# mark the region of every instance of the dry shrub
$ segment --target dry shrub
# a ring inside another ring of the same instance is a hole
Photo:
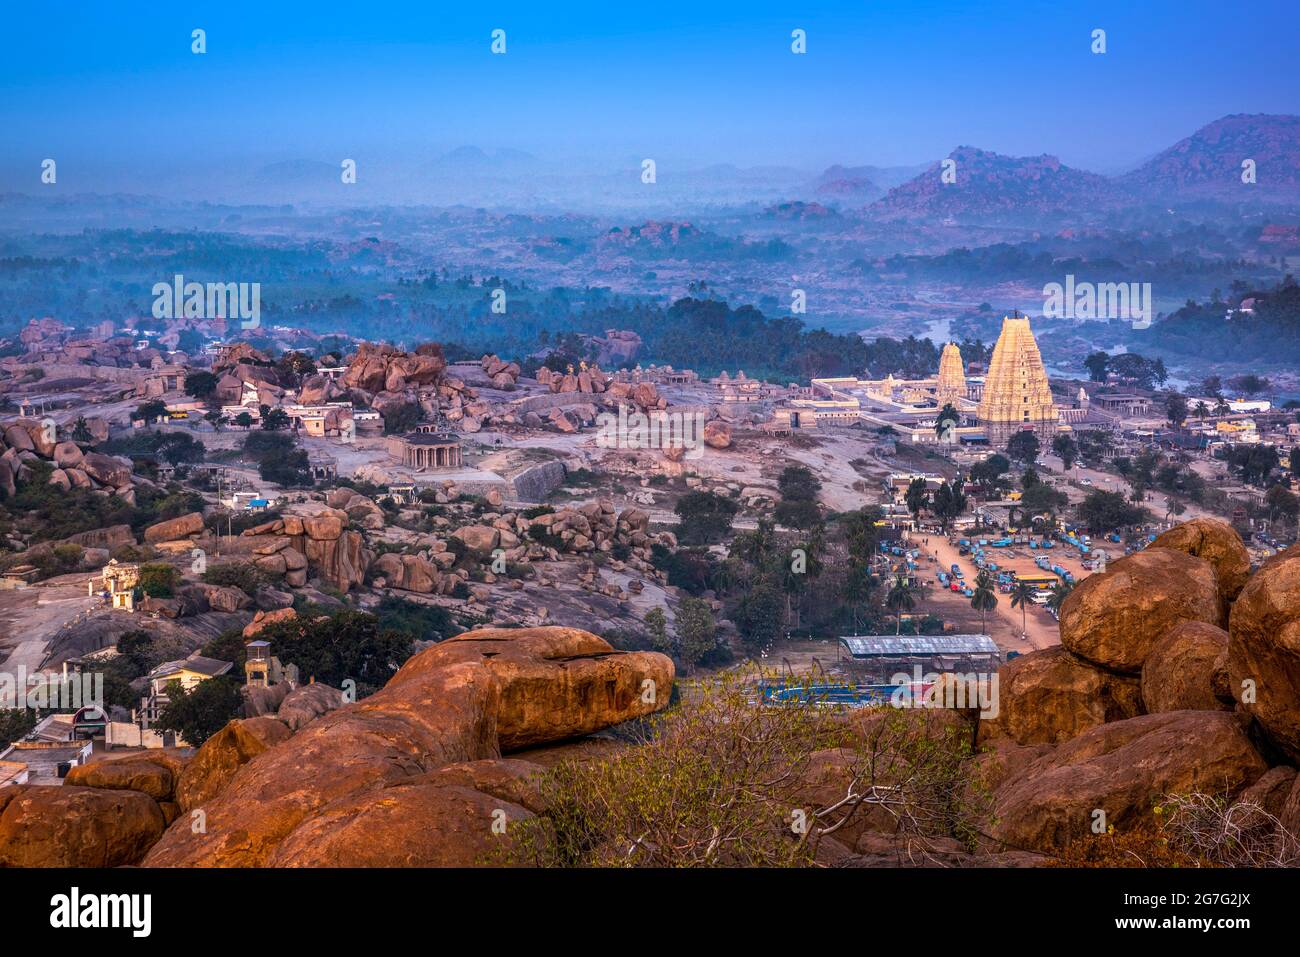
[[[961,722],[933,720],[934,713],[883,708],[854,712],[819,704],[761,705],[751,687],[725,676],[687,686],[680,705],[644,722],[640,743],[600,762],[564,762],[546,775],[541,786],[549,808],[534,841],[523,840],[531,864],[547,866],[811,866],[817,863],[819,843],[862,824],[867,814],[893,834],[973,839],[974,829],[967,823],[978,810],[961,765],[969,753],[969,732]],[[823,771],[829,759],[832,775],[812,775],[815,765]]]

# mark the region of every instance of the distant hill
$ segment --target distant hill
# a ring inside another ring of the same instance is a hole
[[[1294,200],[1300,197],[1300,115],[1234,114],[1214,121],[1160,153],[1138,168],[1119,178],[1118,182],[1125,188],[1142,197],[1203,197],[1227,200]],[[1250,186],[1242,183],[1242,162],[1248,159],[1255,161],[1257,183]]]
[[[947,157],[955,162],[955,183],[942,182],[942,163],[933,164],[925,172],[894,188],[868,208],[869,214],[882,219],[949,218],[961,223],[1015,218],[1020,220],[1064,216],[1086,206],[1094,208],[1110,200],[1116,191],[1110,179],[1065,166],[1056,156],[1012,157],[963,145]]]

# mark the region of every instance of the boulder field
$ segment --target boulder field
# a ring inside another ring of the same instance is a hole
[[[675,679],[671,659],[654,652],[618,652],[602,639],[577,629],[547,627],[473,631],[425,649],[405,663],[381,691],[359,702],[344,705],[337,691],[308,684],[285,696],[277,714],[234,720],[200,747],[188,763],[144,753],[79,768],[64,786],[0,789],[0,864],[94,866],[429,866],[490,864],[509,843],[495,840],[494,821],[519,822],[535,817],[539,798],[529,779],[544,770],[541,764],[502,757],[503,752],[569,740],[664,708]]]
[[[1150,813],[1166,795],[1197,790],[1220,798],[1253,800],[1293,831],[1300,831],[1300,793],[1293,765],[1300,759],[1300,554],[1275,556],[1252,574],[1247,553],[1237,533],[1224,522],[1199,518],[1166,532],[1146,549],[1110,563],[1106,572],[1086,578],[1062,604],[1060,646],[1021,656],[1000,668],[998,716],[979,722],[978,741],[986,753],[976,760],[1001,769],[990,778],[995,816],[990,835],[996,847],[1051,853],[1089,834],[1095,810],[1105,811],[1107,824],[1120,830]]]

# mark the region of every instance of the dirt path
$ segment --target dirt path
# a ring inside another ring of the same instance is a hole
[[[82,614],[101,605],[99,599],[87,596],[85,583],[89,574],[62,576],[28,588],[0,591],[0,671],[12,674],[21,666],[31,674],[40,669],[47,655],[50,643],[60,630],[72,623]]]

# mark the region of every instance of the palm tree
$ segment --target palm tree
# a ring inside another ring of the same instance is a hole
[[[1027,583],[1022,581],[1017,581],[1011,593],[1011,608],[1021,607],[1022,613],[1022,638],[1027,637],[1027,622],[1026,615],[1028,604],[1032,603],[1035,589]]]
[[[1051,593],[1046,604],[1059,614],[1061,606],[1073,589],[1074,585],[1061,580],[1051,589]]]
[[[977,576],[975,588],[971,600],[972,607],[981,612],[981,633],[986,635],[987,631],[985,624],[987,612],[995,609],[998,604],[998,599],[993,586],[993,580],[986,570],[981,570]]]
[[[896,635],[901,634],[901,612],[905,610],[909,612],[915,608],[916,601],[905,579],[901,575],[897,575],[886,597],[886,605],[896,616]]]
[[[1196,403],[1193,411],[1199,420],[1203,422],[1205,418],[1209,416],[1210,412],[1210,408],[1205,401],[1201,400]]]

